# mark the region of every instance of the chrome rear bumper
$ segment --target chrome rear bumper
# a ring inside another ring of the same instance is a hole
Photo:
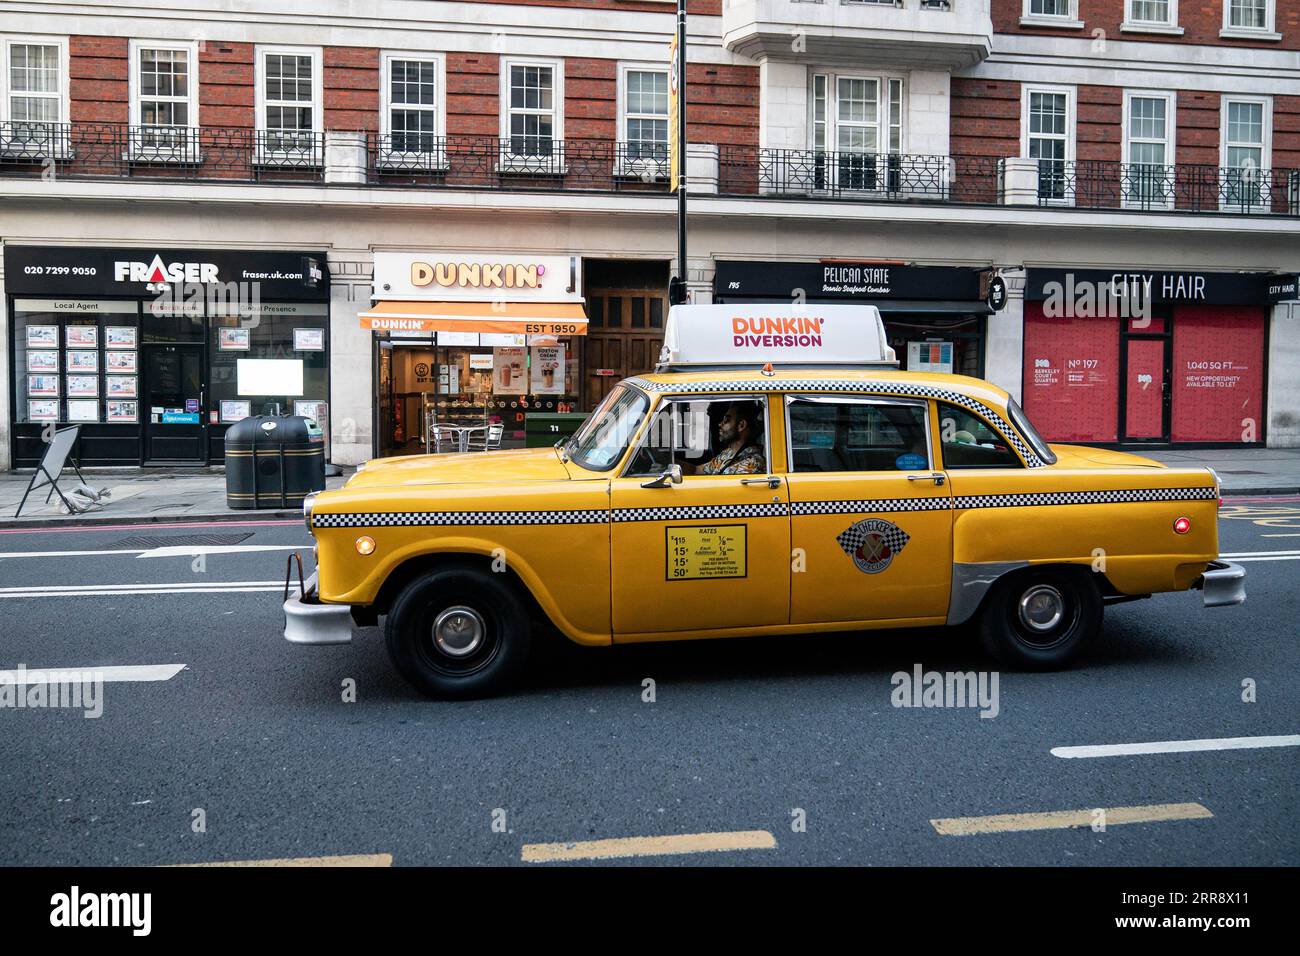
[[[350,606],[341,604],[322,604],[316,595],[318,574],[314,571],[306,581],[304,590],[291,596],[283,604],[285,616],[284,638],[291,643],[321,645],[350,643],[352,639],[353,625]]]
[[[1202,590],[1204,607],[1229,606],[1243,604],[1246,598],[1245,581],[1245,568],[1229,561],[1211,561],[1207,570],[1193,587]]]

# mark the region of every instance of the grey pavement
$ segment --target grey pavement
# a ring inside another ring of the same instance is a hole
[[[1300,448],[1260,448],[1244,449],[1228,448],[1223,449],[1170,450],[1140,453],[1171,466],[1208,466],[1214,468],[1220,478],[1224,495],[1275,495],[1300,493]]]
[[[224,469],[137,469],[90,469],[81,471],[88,485],[97,491],[108,489],[111,497],[100,506],[84,513],[72,515],[64,513],[59,496],[54,494],[46,501],[50,489],[46,487],[32,493],[23,507],[20,517],[14,518],[33,473],[29,470],[0,474],[0,527],[31,527],[52,524],[102,524],[170,521],[182,519],[223,520],[238,521],[301,516],[300,508],[292,506],[285,509],[231,509],[227,505]],[[76,474],[69,469],[58,481],[66,494],[79,485]],[[348,469],[345,475],[325,479],[327,488],[338,488],[354,470]]]

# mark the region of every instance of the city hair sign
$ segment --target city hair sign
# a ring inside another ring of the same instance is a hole
[[[1063,315],[1078,312],[1077,299],[1090,294],[1094,300],[1107,300],[1118,306],[1118,310],[1106,310],[1102,301],[1095,301],[1093,309],[1083,311],[1103,316],[1139,314],[1152,303],[1175,303],[1217,305],[1261,305],[1280,300],[1270,298],[1270,287],[1295,277],[1256,272],[1244,273],[1182,271],[1077,269],[1027,269],[1025,300],[1059,304]]]
[[[375,252],[374,257],[374,297],[379,300],[488,301],[519,302],[582,302],[580,258],[573,256],[416,253],[402,252]]]

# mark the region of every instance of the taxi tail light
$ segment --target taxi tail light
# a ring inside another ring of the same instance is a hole
[[[1173,524],[1173,529],[1175,533],[1180,535],[1188,533],[1191,528],[1191,519],[1185,516],[1180,516]]]

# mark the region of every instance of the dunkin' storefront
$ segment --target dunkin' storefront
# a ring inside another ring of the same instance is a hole
[[[360,316],[362,327],[374,333],[377,393],[375,404],[379,456],[433,451],[432,425],[498,422],[504,426],[503,447],[523,447],[531,431],[561,429],[578,417],[581,388],[580,345],[588,327],[582,292],[582,260],[575,256],[375,252],[373,306]]]
[[[224,461],[224,431],[235,421],[256,414],[300,414],[318,420],[328,435],[329,399],[329,278],[323,251],[132,247],[8,246],[3,250],[9,354],[11,460],[16,468],[35,467],[45,448],[43,436],[50,428],[81,427],[75,458],[87,466],[206,465]]]
[[[1263,273],[1033,269],[1027,270],[1024,313],[1023,407],[1048,440],[1108,444],[1264,445],[1269,315],[1274,303],[1295,298],[1295,277]]]

